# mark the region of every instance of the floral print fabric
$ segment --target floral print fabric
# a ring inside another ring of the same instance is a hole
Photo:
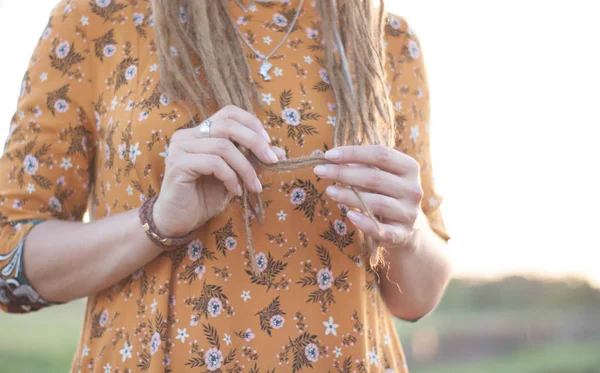
[[[347,207],[333,202],[323,192],[329,183],[316,177],[310,169],[283,173],[262,173],[266,219],[264,224],[251,220],[260,273],[254,274],[249,265],[241,205],[236,202],[200,229],[196,239],[183,249],[165,253],[121,282],[89,298],[80,343],[73,362],[72,372],[124,373],[129,372],[406,372],[404,358],[391,316],[378,291],[376,275],[364,262],[357,232],[346,217]],[[23,274],[22,253],[24,239],[34,225],[48,219],[81,220],[88,209],[92,221],[138,207],[146,199],[159,193],[170,141],[175,130],[190,127],[202,117],[190,118],[185,108],[160,91],[157,52],[152,29],[153,20],[149,0],[62,0],[55,9],[36,49],[23,81],[18,108],[12,122],[0,168],[4,174],[0,181],[0,307],[11,312],[26,312],[49,306],[30,286]],[[285,149],[289,157],[321,153],[330,148],[335,121],[335,100],[324,64],[324,49],[314,2],[306,2],[295,29],[272,59],[271,81],[265,81],[258,75],[259,61],[250,61],[264,106],[256,111],[275,144]],[[429,95],[420,43],[403,18],[389,15],[385,31],[389,87],[396,112],[397,148],[421,162],[424,197],[422,207],[435,233],[449,239],[439,212],[441,197],[435,192],[429,152]],[[246,13],[232,1],[229,9],[241,30],[256,49],[267,54],[284,36],[300,2],[254,4]],[[183,7],[179,21],[188,22]]]

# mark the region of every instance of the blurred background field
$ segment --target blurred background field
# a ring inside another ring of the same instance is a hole
[[[412,373],[600,373],[600,291],[582,280],[544,280],[519,277],[509,277],[499,281],[485,282],[470,280],[456,280],[450,285],[447,295],[438,309],[426,318],[414,324],[398,321],[397,328],[403,342]],[[68,371],[78,338],[84,303],[80,301],[52,308],[30,315],[0,315],[0,373],[64,373]]]

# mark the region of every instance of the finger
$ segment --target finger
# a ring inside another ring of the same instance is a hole
[[[384,220],[402,223],[408,226],[413,226],[417,216],[417,213],[409,213],[399,200],[384,195],[372,193],[362,193],[361,191],[360,196],[362,200],[371,210],[375,215],[384,218]],[[357,208],[363,210],[363,204],[355,193],[351,189],[334,186],[329,186],[326,190],[327,195],[335,201],[346,205],[350,207]]]
[[[201,176],[213,175],[218,179],[222,181],[228,191],[235,195],[242,196],[242,190],[236,173],[222,158],[216,155],[204,154],[193,154],[185,153],[180,156],[172,167],[179,177],[182,177],[184,182],[195,182]]]
[[[395,198],[406,198],[412,200],[421,200],[422,196],[422,191],[418,181],[412,181],[407,179],[381,170],[368,167],[347,167],[343,165],[328,164],[316,166],[314,169],[315,174],[322,178],[339,182],[345,184],[375,192]]]
[[[420,166],[418,162],[413,158],[394,149],[379,145],[367,145],[365,146],[343,146],[332,149],[325,153],[326,158],[331,161],[337,163],[357,163],[367,165],[374,166],[385,171],[400,175],[407,174],[418,174]]]
[[[279,147],[273,146],[271,148],[275,153],[280,161],[286,159],[286,154],[285,150]]]
[[[411,238],[411,233],[407,228],[402,225],[396,225],[380,223],[381,233],[376,224],[367,216],[359,212],[353,211],[349,211],[347,215],[348,217],[355,226],[367,235],[372,237],[377,240],[381,241],[384,243],[395,245],[401,245],[407,243]]]
[[[249,112],[242,109],[234,105],[230,105],[223,108],[209,119],[213,121],[224,119],[231,119],[243,125],[261,135],[270,144],[271,140],[267,132],[264,128],[260,120],[255,116]]]
[[[264,138],[251,129],[232,119],[221,119],[212,123],[210,131],[210,138],[221,138],[230,140],[250,150],[263,162],[267,164],[272,164],[278,162],[278,158]],[[207,137],[201,135],[199,129],[196,128],[194,132],[194,137],[202,139]]]
[[[230,140],[219,138],[203,138],[188,141],[181,143],[181,147],[185,152],[195,154],[210,154],[219,156],[238,174],[249,190],[259,193],[262,192],[262,186],[257,176],[256,171],[250,162]]]

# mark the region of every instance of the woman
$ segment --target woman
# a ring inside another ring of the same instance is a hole
[[[444,253],[447,236],[439,211],[441,199],[434,191],[429,152],[429,96],[419,42],[402,18],[381,13],[368,1],[286,1],[63,0],[55,9],[33,55],[0,165],[4,175],[0,184],[2,228],[0,303],[8,312],[26,312],[88,296],[83,332],[73,363],[72,372],[287,372],[314,371],[405,372],[407,368],[391,315],[414,321],[431,311],[439,301],[449,280],[450,266]],[[375,242],[385,248],[384,267],[370,254]],[[279,165],[296,168],[293,172],[267,171]],[[87,210],[91,223],[81,222]]]

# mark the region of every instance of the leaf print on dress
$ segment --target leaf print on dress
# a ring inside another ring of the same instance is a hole
[[[271,303],[260,311],[255,314],[255,315],[259,316],[260,325],[262,331],[266,332],[270,336],[272,336],[272,330],[282,328],[285,322],[285,318],[282,316],[287,314],[281,309],[281,304],[278,295]]]
[[[315,214],[326,217],[330,214],[326,201],[323,197],[324,192],[319,192],[313,183],[309,180],[296,179],[289,183],[282,183],[282,186],[280,190],[286,192],[285,196],[289,198],[290,203],[295,206],[294,211],[302,211],[305,217],[309,219],[312,223],[315,216]],[[319,209],[317,213],[317,206],[319,206]]]
[[[309,102],[302,101],[299,108],[294,108],[290,107],[292,100],[292,90],[285,90],[280,94],[279,103],[282,111],[280,116],[272,110],[265,110],[268,119],[267,126],[280,128],[287,124],[287,137],[295,140],[299,146],[303,146],[305,141],[304,138],[305,135],[315,135],[319,134],[316,128],[311,125],[302,123],[305,121],[312,121],[320,119],[322,116],[316,112]]]
[[[114,29],[110,29],[110,30],[100,37],[93,40],[94,46],[94,53],[96,57],[101,61],[99,62],[104,62],[104,58],[108,58],[113,56],[117,49],[117,42],[114,35]]]
[[[215,236],[216,250],[220,252],[226,257],[228,251],[232,251],[237,247],[237,243],[236,239],[238,236],[233,230],[233,220],[234,219],[230,218],[225,225],[217,230],[213,231],[211,234]]]
[[[142,351],[139,355],[139,362],[136,366],[143,372],[149,370],[152,360],[152,358],[161,348],[165,354],[168,353],[170,342],[168,342],[168,323],[160,311],[157,311],[154,319],[154,323],[148,319],[146,324],[148,329],[147,333],[141,338],[142,346]],[[166,344],[163,346],[163,341]]]
[[[324,246],[317,245],[317,252],[320,261],[323,268],[319,269],[313,267],[312,263],[308,261],[301,263],[303,266],[301,272],[305,275],[296,282],[304,287],[311,286],[318,287],[308,295],[307,303],[319,303],[322,314],[326,312],[331,304],[335,303],[335,296],[332,288],[335,288],[340,292],[342,291],[349,292],[351,284],[348,280],[348,270],[343,270],[337,277],[333,274],[330,254]]]
[[[66,75],[72,78],[79,80],[83,77],[79,69],[70,70],[73,66],[79,64],[86,59],[80,53],[76,51],[74,42],[62,41],[61,43],[58,39],[54,39],[52,42],[54,49],[49,55],[49,59],[51,62],[50,66],[55,69],[61,72],[63,76]]]
[[[256,275],[250,267],[250,258],[249,253],[246,251],[244,252],[245,264],[248,268],[244,270],[250,277],[251,283],[259,285],[266,286],[266,292],[273,288],[277,290],[283,289],[288,290],[290,280],[286,278],[285,272],[282,274],[280,280],[276,277],[283,272],[288,265],[289,264],[279,260],[275,260],[270,251],[267,256],[262,252],[257,254],[256,258],[258,267],[260,272]]]
[[[317,335],[310,334],[309,332],[305,332],[293,340],[291,338],[288,344],[283,346],[283,352],[277,354],[280,364],[286,364],[292,361],[292,372],[295,373],[307,368],[314,369],[313,363],[318,362],[320,357],[325,355],[327,351],[325,347],[320,345]]]
[[[103,18],[105,23],[109,21],[116,23],[120,23],[126,20],[123,13],[116,15],[117,12],[119,12],[127,7],[127,4],[119,3],[114,0],[90,0],[89,4],[93,13]]]
[[[224,368],[233,362],[235,358],[237,349],[234,348],[225,356],[221,348],[219,335],[215,327],[210,324],[202,324],[203,333],[207,341],[212,347],[205,351],[204,349],[200,349],[198,342],[193,342],[191,350],[192,354],[198,356],[190,358],[185,365],[194,368],[203,368],[208,369],[203,372],[211,372],[220,373],[225,372],[220,368]],[[233,370],[228,369],[225,371],[229,372]]]
[[[235,314],[233,308],[229,303],[229,298],[225,295],[221,286],[209,284],[205,280],[202,285],[202,288],[200,292],[200,296],[196,297],[196,296],[187,298],[183,301],[187,306],[191,305],[193,310],[197,312],[198,321],[202,317],[208,319],[210,315],[211,318],[217,317],[225,311],[229,317]]]
[[[182,253],[186,253],[188,258],[192,263],[191,265],[184,265],[182,271],[178,273],[178,279],[183,280],[184,283],[188,283],[191,285],[196,279],[201,280],[206,270],[206,266],[205,261],[210,260],[216,260],[217,258],[214,252],[205,247],[200,240],[194,240],[188,244],[186,250],[180,252]]]

